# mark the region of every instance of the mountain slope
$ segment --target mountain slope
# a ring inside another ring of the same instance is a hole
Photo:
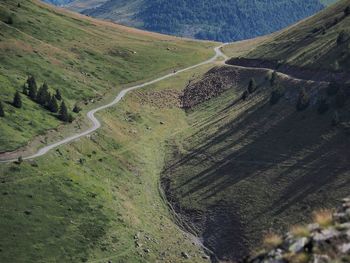
[[[129,83],[147,79],[159,74],[203,60],[212,52],[206,43],[196,43],[141,31],[87,18],[81,15],[58,11],[52,7],[36,1],[19,1],[20,5],[10,0],[0,2],[0,59],[1,63],[0,72],[0,99],[4,106],[6,115],[0,122],[0,152],[10,151],[25,145],[37,135],[49,129],[62,128],[61,132],[66,133],[85,125],[83,116],[89,107],[103,99],[105,94],[114,94],[121,90],[121,86]],[[83,110],[78,114],[72,114],[76,119],[73,125],[63,126],[62,122],[57,119],[57,114],[53,114],[22,93],[23,107],[19,110],[11,105],[14,94],[16,90],[21,92],[28,75],[33,75],[36,79],[38,88],[46,81],[48,85],[50,93],[54,93],[56,89],[60,90],[70,113],[76,103]],[[52,138],[45,136],[37,140],[35,147],[46,142]],[[11,23],[7,20],[11,17]]]
[[[343,56],[343,46],[336,46],[335,42],[340,31],[348,28],[348,17],[339,20],[350,0],[343,0],[319,14],[277,34],[258,39],[233,43],[228,49],[235,58],[229,61],[229,65],[221,66],[208,71],[201,79],[188,83],[181,101],[187,111],[187,123],[192,128],[174,136],[169,142],[167,164],[163,172],[162,183],[168,198],[186,224],[188,230],[196,233],[213,252],[212,259],[224,262],[237,261],[254,250],[271,228],[278,232],[289,228],[291,224],[308,221],[313,210],[334,207],[340,199],[349,195],[350,156],[345,153],[350,146],[349,128],[350,124],[350,73],[344,68],[334,72],[324,59],[308,64],[300,58],[309,58],[309,53],[331,52],[329,58],[340,61]],[[339,18],[336,26],[328,28],[326,34],[310,37],[310,32],[314,27],[334,20]],[[276,57],[290,61],[297,57],[294,67],[281,63],[274,64],[268,59]],[[294,48],[304,56],[294,56]],[[253,77],[257,86],[250,84]]]
[[[346,13],[346,9],[349,5],[349,1],[339,1],[339,3],[330,7],[324,11],[281,32],[276,34],[261,45],[247,54],[245,57],[251,59],[257,58],[261,60],[266,60],[277,63],[314,69],[321,69],[335,71],[348,71],[350,64],[350,54],[349,50],[350,38],[350,13]]]
[[[129,25],[134,25],[147,30],[183,36],[224,41],[236,40],[249,38],[273,32],[293,23],[318,11],[325,7],[318,0],[306,1],[295,0],[291,1],[268,1],[264,0],[254,1],[238,1],[234,0],[226,1],[217,1],[213,2],[208,0],[195,1],[189,0],[183,1],[153,0],[149,1],[135,0],[130,1],[116,0],[110,0],[99,7],[83,11],[83,13],[93,16],[108,19]]]

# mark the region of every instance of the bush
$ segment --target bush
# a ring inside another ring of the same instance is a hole
[[[270,80],[270,84],[272,87],[276,85],[277,83],[277,73],[278,72],[274,71],[271,76]]]
[[[9,16],[6,21],[6,24],[11,25],[14,23],[12,16]]]
[[[249,95],[249,92],[246,90],[245,90],[242,95],[241,98],[244,102],[248,97]]]
[[[337,45],[341,45],[345,43],[349,40],[350,37],[348,33],[344,31],[340,32],[337,38]]]
[[[5,112],[4,111],[2,102],[0,100],[0,117],[5,117]]]
[[[296,107],[298,111],[300,111],[304,110],[308,107],[310,103],[310,99],[304,88],[302,88],[299,94],[299,95]]]
[[[254,78],[252,78],[249,83],[248,88],[248,92],[251,94],[255,91],[257,87],[256,82]]]
[[[13,101],[13,106],[17,108],[21,108],[22,106],[22,102],[21,97],[19,92],[17,91],[14,96]]]
[[[324,98],[320,100],[318,107],[318,112],[319,114],[323,114],[327,112],[328,111],[330,107],[328,101]]]
[[[280,99],[284,95],[285,91],[283,87],[279,85],[278,84],[271,93],[270,102],[271,105],[277,104]]]
[[[74,114],[75,113],[79,113],[81,110],[81,109],[76,103],[73,109]]]

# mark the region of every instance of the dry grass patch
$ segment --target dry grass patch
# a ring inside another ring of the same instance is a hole
[[[273,233],[269,233],[264,237],[263,241],[264,247],[267,249],[272,249],[277,247],[281,245],[283,241],[282,237],[280,235]]]
[[[327,209],[324,209],[314,212],[313,219],[314,217],[314,222],[318,224],[322,227],[327,227],[331,225],[333,221],[333,214],[332,210]]]
[[[310,236],[310,232],[308,228],[305,226],[299,225],[295,225],[297,226],[292,226],[290,230],[290,232],[293,236],[298,237],[308,237]]]

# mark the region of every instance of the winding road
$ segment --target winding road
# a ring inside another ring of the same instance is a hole
[[[35,154],[28,156],[23,156],[23,160],[27,160],[36,158],[44,155],[51,150],[60,146],[71,142],[77,140],[82,137],[86,136],[92,133],[101,127],[100,121],[95,117],[95,113],[115,105],[128,93],[134,90],[142,88],[161,81],[181,73],[195,68],[207,64],[212,63],[221,57],[227,60],[228,58],[223,52],[222,54],[221,48],[228,44],[223,44],[214,48],[215,54],[212,58],[200,63],[177,71],[158,78],[148,82],[131,87],[125,89],[121,91],[113,101],[105,105],[99,107],[92,110],[87,113],[87,118],[91,121],[93,125],[88,129],[80,133],[75,134],[64,139],[46,146],[38,150]],[[0,163],[8,163],[13,162],[18,160],[19,155],[17,158],[0,160]]]

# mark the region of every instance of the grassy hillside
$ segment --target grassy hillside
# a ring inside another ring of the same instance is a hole
[[[184,234],[175,224],[159,187],[159,176],[164,163],[165,140],[183,129],[187,128],[184,112],[177,107],[178,99],[169,99],[169,95],[179,92],[193,74],[207,71],[210,66],[205,66],[199,69],[182,74],[170,80],[129,95],[116,107],[102,112],[99,116],[102,120],[104,127],[91,136],[60,148],[34,161],[17,164],[0,164],[0,191],[1,197],[0,214],[0,262],[143,262],[209,262],[198,246],[198,241]],[[191,258],[185,259],[183,252]]]
[[[1,119],[0,128],[0,152],[12,150],[24,145],[36,135],[42,133],[48,129],[56,128],[62,124],[56,117],[22,94],[23,106],[20,110],[15,108],[10,104],[16,90],[21,91],[28,75],[34,75],[39,85],[46,81],[52,94],[58,88],[71,111],[75,103],[79,103],[83,110],[80,115],[75,115],[78,119],[75,123],[76,128],[85,124],[80,120],[86,109],[91,107],[108,94],[114,94],[126,84],[152,78],[157,75],[201,61],[210,56],[213,51],[209,48],[210,44],[193,42],[140,31],[91,19],[78,15],[60,11],[37,1],[15,1],[6,0],[0,2],[0,99],[3,103],[5,109],[6,117]]]
[[[173,139],[168,141],[167,165],[163,172],[163,186],[166,190],[167,196],[183,219],[204,241],[205,245],[212,249],[220,260],[236,260],[254,250],[269,230],[280,231],[288,229],[290,225],[309,221],[312,211],[322,208],[334,207],[340,199],[348,196],[350,169],[349,165],[350,157],[346,152],[350,145],[349,129],[350,123],[349,85],[344,83],[350,80],[349,76],[334,89],[329,87],[329,83],[321,81],[311,81],[299,79],[280,73],[276,74],[276,81],[271,84],[272,69],[248,68],[227,65],[210,71],[201,79],[188,86],[188,96],[192,101],[201,96],[205,101],[188,109],[186,117],[190,129],[176,135]],[[342,60],[346,54],[348,42],[336,45],[336,39],[340,32],[349,28],[349,17],[343,17],[345,8],[349,5],[350,1],[341,1],[321,13],[284,31],[262,38],[239,42],[223,48],[234,57],[247,57],[263,61],[276,59],[282,66],[284,61],[297,66],[301,72],[310,72],[304,70],[303,66],[333,71],[329,64],[337,59],[342,70],[346,68],[347,59]],[[337,25],[329,27],[324,35],[312,35],[311,30],[337,18]],[[257,84],[257,89],[251,93],[245,93],[252,77]],[[281,94],[275,102],[272,95],[279,92]],[[299,108],[304,98],[307,102],[305,108]]]
[[[318,69],[323,69],[335,71],[348,71],[350,64],[350,54],[349,50],[350,38],[350,15],[345,10],[350,4],[350,0],[341,0],[327,9],[312,17],[275,35],[257,48],[250,52],[246,57],[251,58],[255,58],[276,61],[281,64],[286,64]]]
[[[153,0],[149,1],[137,0],[128,1],[122,0],[110,0],[98,7],[84,10],[83,13],[93,16],[108,19],[152,31],[211,40],[228,41],[250,38],[270,33],[285,27],[322,9],[325,5],[318,0],[306,1],[268,1],[264,0],[254,1],[238,1],[234,0],[226,1],[206,1],[208,0],[196,1],[189,0],[183,1]]]

